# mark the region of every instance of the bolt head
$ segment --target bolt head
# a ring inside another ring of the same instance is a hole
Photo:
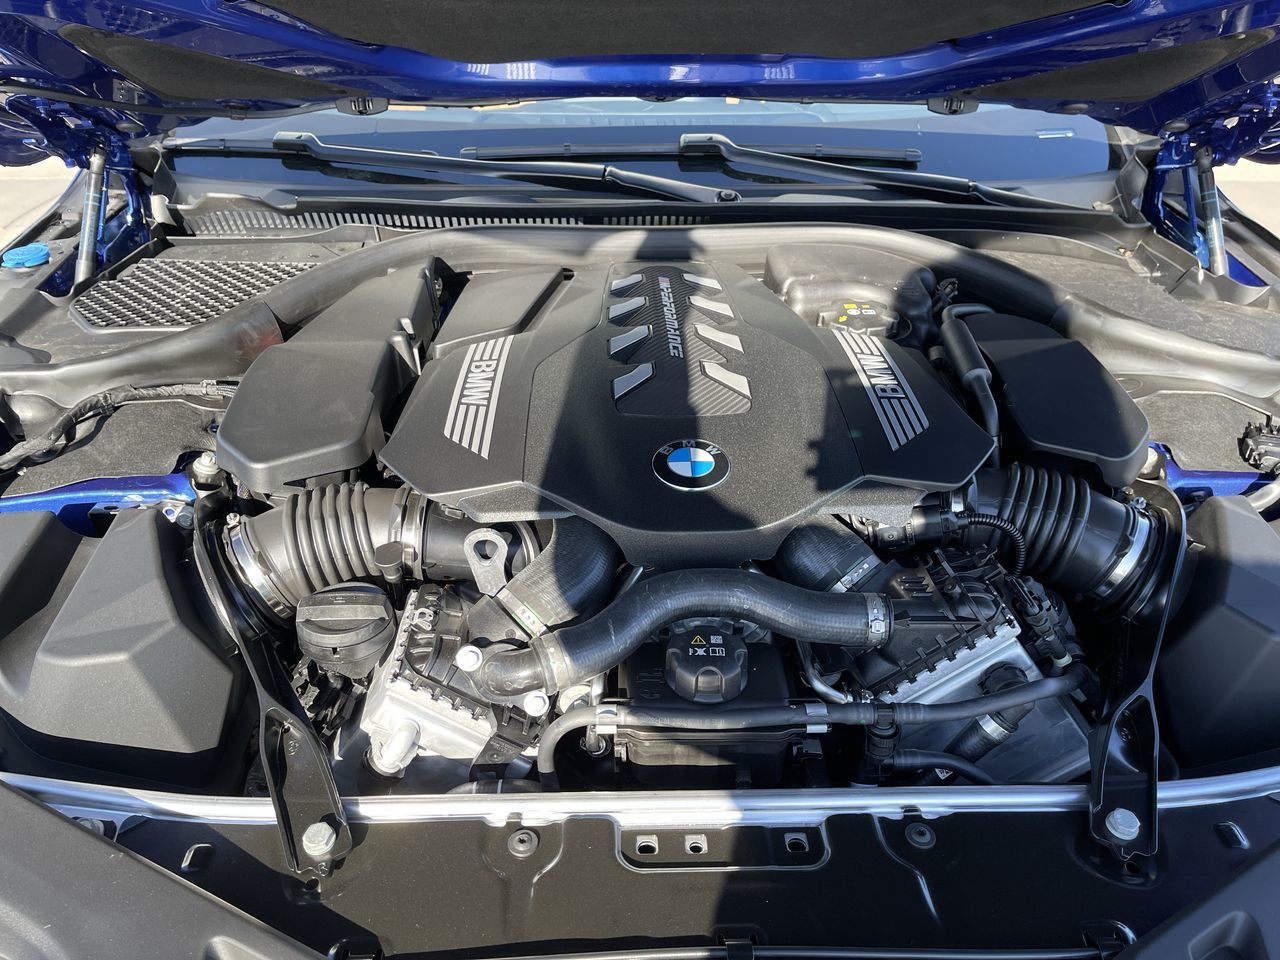
[[[1139,836],[1142,826],[1141,821],[1134,812],[1125,808],[1118,807],[1111,810],[1106,816],[1104,823],[1107,832],[1115,839],[1122,842],[1129,842],[1134,840]]]
[[[319,859],[325,857],[333,851],[337,840],[337,834],[333,827],[326,823],[319,821],[308,826],[302,836],[302,851],[312,858]]]
[[[510,853],[514,856],[522,859],[531,856],[537,849],[539,840],[538,836],[534,831],[527,829],[520,829],[510,835],[507,846]]]
[[[550,700],[542,690],[534,690],[526,694],[521,702],[521,707],[527,715],[534,718],[543,716],[548,710],[550,706]]]

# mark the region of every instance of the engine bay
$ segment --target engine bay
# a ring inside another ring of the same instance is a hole
[[[1162,388],[1252,377],[1240,351],[1204,346],[1061,293],[1025,270],[949,242],[892,229],[813,227],[483,229],[402,235],[311,264],[221,312],[94,353],[79,346],[0,371],[19,482],[107,444],[107,424],[136,408],[177,403],[200,418],[201,431],[144,421],[137,450],[170,458],[182,483],[68,521],[39,488],[0,499],[34,506],[0,512],[0,711],[6,772],[202,794],[265,796],[293,806],[286,830],[299,869],[332,862],[350,844],[338,797],[704,789],[753,790],[1104,783],[1122,766],[1141,804],[1098,810],[1101,837],[1125,852],[1150,850],[1155,779],[1251,768],[1280,751],[1275,663],[1280,547],[1268,495],[1189,497],[1133,389],[1138,374]],[[70,343],[94,339],[93,296],[123,298],[142,257],[72,306]],[[1280,449],[1270,419],[1252,427],[1254,450]]]

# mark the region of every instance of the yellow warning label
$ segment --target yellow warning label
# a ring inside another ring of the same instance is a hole
[[[706,645],[706,640],[700,635],[695,635],[695,637],[690,641],[691,645]]]

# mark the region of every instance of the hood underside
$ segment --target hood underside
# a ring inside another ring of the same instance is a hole
[[[1280,5],[1206,0],[1141,0],[1101,4],[1083,0],[959,4],[946,0],[891,4],[871,0],[810,0],[782,5],[766,0],[654,0],[641,4],[619,0],[364,0],[278,0],[232,3],[172,0],[143,3],[7,0],[0,4],[3,89],[8,95],[1,163],[27,163],[50,151],[80,163],[93,140],[143,137],[204,116],[333,106],[372,113],[393,102],[470,104],[576,96],[730,96],[762,99],[928,101],[941,112],[959,112],[981,101],[1089,116],[1149,133],[1187,133],[1213,147],[1220,163],[1264,147],[1276,107],[1271,80],[1280,73]]]

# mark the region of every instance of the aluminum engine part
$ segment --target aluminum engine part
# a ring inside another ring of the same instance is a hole
[[[1061,782],[1085,772],[1089,766],[1087,727],[1073,705],[1062,699],[1040,701],[1015,732],[984,757],[978,764],[996,779],[1012,783]],[[1009,664],[1021,670],[1030,682],[1043,676],[1020,641],[1021,628],[1011,612],[1004,607],[1004,617],[992,624],[992,630],[957,646],[948,656],[914,677],[878,694],[881,699],[892,702],[942,703],[982,696],[980,681],[997,664]],[[904,728],[900,743],[903,748],[943,750],[965,723],[955,722]]]
[[[413,762],[415,778],[438,783],[446,789],[467,780],[477,762],[503,769],[514,763],[523,772],[524,762],[521,757],[525,744],[503,734],[503,726],[490,705],[472,696],[466,672],[458,666],[458,650],[467,649],[462,642],[463,613],[458,599],[431,586],[410,593],[391,652],[374,673],[358,724],[370,740],[366,759],[370,767],[383,776],[399,776]]]

